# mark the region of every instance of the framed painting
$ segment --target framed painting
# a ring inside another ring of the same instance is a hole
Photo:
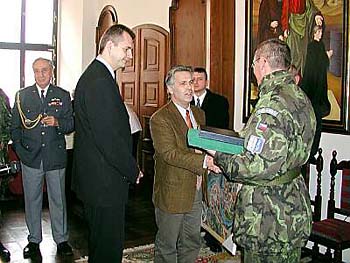
[[[230,236],[232,232],[234,208],[238,192],[241,184],[227,181],[223,174],[215,174],[209,173],[203,177],[205,187],[204,192],[204,200],[202,207],[202,227],[212,235],[216,239],[225,246],[225,242]],[[227,248],[230,252],[234,254],[228,247]]]
[[[279,38],[287,43],[291,49],[292,63],[297,69],[302,80],[304,75],[308,46],[310,42],[314,41],[315,37],[314,31],[317,17],[321,16],[322,22],[322,37],[320,41],[323,45],[328,56],[328,66],[325,74],[327,78],[328,89],[326,95],[331,106],[328,114],[323,119],[323,131],[337,133],[350,134],[350,113],[349,109],[350,105],[350,65],[349,58],[350,52],[349,47],[350,43],[349,30],[350,19],[349,18],[349,5],[348,1],[340,0],[246,0],[246,39],[245,62],[245,77],[243,119],[246,122],[254,108],[255,104],[258,99],[258,90],[256,80],[251,65],[253,60],[254,52],[258,44],[263,41],[270,38]]]

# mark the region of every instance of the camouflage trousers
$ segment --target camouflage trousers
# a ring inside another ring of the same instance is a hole
[[[244,263],[298,263],[300,262],[301,252],[301,248],[300,248],[290,251],[286,252],[282,252],[278,254],[262,254],[255,251],[245,250],[244,251]]]

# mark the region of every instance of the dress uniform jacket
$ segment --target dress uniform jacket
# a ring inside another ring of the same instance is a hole
[[[30,86],[17,92],[16,97],[16,101],[13,108],[13,114],[11,131],[14,148],[20,159],[25,165],[34,168],[39,169],[42,160],[44,171],[48,171],[65,168],[67,159],[66,150],[65,134],[72,132],[74,128],[74,123],[72,109],[72,104],[70,98],[69,92],[59,87],[50,84],[47,91],[44,103],[42,103],[36,85]],[[27,119],[33,120],[37,118],[39,114],[46,114],[49,116],[54,116],[58,121],[59,126],[46,126],[39,122],[34,128],[30,129],[24,128],[21,119],[18,105]],[[19,104],[17,101],[19,98]]]

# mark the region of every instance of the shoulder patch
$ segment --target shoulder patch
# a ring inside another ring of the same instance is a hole
[[[265,139],[261,137],[258,137],[254,135],[251,135],[249,138],[247,145],[247,150],[254,154],[258,153],[257,154],[261,153],[265,142]]]
[[[279,114],[279,112],[271,108],[262,108],[256,111],[256,115],[265,114],[263,113],[271,115],[275,117]]]

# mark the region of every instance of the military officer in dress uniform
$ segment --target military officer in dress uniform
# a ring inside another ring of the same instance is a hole
[[[24,258],[31,258],[41,256],[39,246],[42,239],[41,217],[44,179],[45,178],[47,189],[53,238],[57,245],[57,255],[72,255],[72,249],[68,243],[67,219],[65,189],[65,179],[66,155],[65,134],[72,132],[74,127],[72,105],[69,92],[52,84],[53,67],[51,61],[43,58],[37,58],[33,64],[35,84],[17,92],[13,111],[11,133],[14,148],[21,161],[25,203],[25,218],[29,232],[28,239],[29,243],[24,249],[23,254]]]

